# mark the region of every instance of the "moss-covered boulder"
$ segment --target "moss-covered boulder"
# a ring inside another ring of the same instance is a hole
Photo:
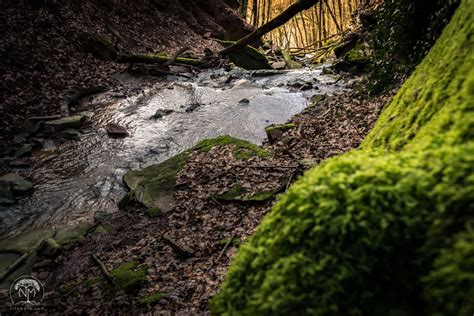
[[[288,315],[471,315],[473,310],[474,276],[472,262],[474,247],[474,141],[474,1],[463,0],[451,22],[425,59],[386,108],[375,127],[359,149],[327,161],[312,169],[296,182],[274,207],[248,242],[241,247],[218,294],[212,301],[212,313],[230,315]]]
[[[123,179],[130,191],[119,204],[122,208],[132,200],[138,201],[148,208],[148,214],[153,217],[171,211],[175,206],[174,193],[176,190],[176,176],[182,170],[186,163],[190,154],[194,151],[206,152],[216,146],[232,146],[233,150],[233,154],[236,159],[247,159],[256,156],[263,157],[268,155],[268,152],[256,145],[246,141],[227,136],[221,136],[216,138],[204,140],[200,142],[191,149],[183,152],[159,164],[153,165],[140,170],[131,171],[126,174]]]
[[[123,290],[128,291],[136,290],[142,286],[146,280],[147,272],[146,268],[138,268],[138,262],[133,261],[123,263],[116,268],[110,271],[111,274],[115,282],[114,286],[114,290],[117,291]]]
[[[250,70],[267,69],[272,69],[272,68],[267,59],[260,51],[253,47],[247,45],[247,46],[229,54],[230,59],[235,65],[244,69]],[[236,43],[231,41],[219,41],[225,48]]]
[[[266,128],[265,129],[266,134],[268,139],[271,144],[280,139],[286,131],[290,130],[296,127],[296,124],[292,123],[289,123],[285,124],[273,125]]]

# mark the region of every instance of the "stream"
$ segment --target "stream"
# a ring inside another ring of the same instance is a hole
[[[36,186],[32,195],[19,201],[16,205],[7,207],[0,206],[0,235],[17,234],[33,228],[65,226],[91,220],[98,214],[117,212],[117,204],[126,192],[122,177],[127,171],[158,163],[192,146],[203,139],[224,135],[228,135],[260,144],[267,138],[264,129],[267,125],[283,123],[306,107],[314,94],[333,94],[342,90],[333,77],[322,74],[322,68],[285,71],[246,71],[236,68],[229,72],[220,69],[201,72],[192,79],[170,75],[165,82],[159,83],[136,96],[114,101],[93,111],[91,118],[93,127],[81,137],[81,141],[69,141],[59,146],[52,146],[34,153],[34,163],[29,172],[29,177]],[[121,139],[110,138],[103,127],[112,121],[126,128],[131,136]],[[159,109],[169,109],[174,111],[159,119],[150,118]]]

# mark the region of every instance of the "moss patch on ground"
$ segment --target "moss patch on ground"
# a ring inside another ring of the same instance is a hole
[[[143,297],[138,300],[139,304],[146,305],[155,303],[165,298],[165,295],[161,293],[157,292]]]
[[[143,169],[129,172],[123,177],[124,181],[131,190],[122,201],[120,204],[122,207],[131,200],[135,200],[141,203],[148,208],[148,214],[152,217],[171,211],[175,206],[175,201],[173,195],[176,190],[175,186],[177,174],[182,170],[186,163],[190,154],[194,151],[206,152],[217,146],[232,146],[233,150],[233,154],[236,159],[248,159],[252,157],[265,157],[270,154],[260,147],[247,141],[242,140],[227,136],[221,136],[211,139],[207,139],[200,142],[191,149],[181,153],[159,164],[150,166]]]
[[[126,262],[122,264],[116,268],[110,271],[111,274],[114,278],[115,282],[114,289],[115,291],[124,290],[128,291],[140,288],[146,280],[147,272],[146,268],[137,269],[139,263],[134,261],[132,262]]]
[[[359,149],[326,161],[309,171],[297,181],[273,208],[247,243],[242,245],[218,293],[211,302],[213,314],[236,315],[383,315],[417,315],[421,312],[432,315],[471,315],[473,309],[474,277],[472,266],[474,216],[472,212],[474,201],[474,53],[474,1],[463,0],[452,20],[428,55],[384,111],[378,123]]]

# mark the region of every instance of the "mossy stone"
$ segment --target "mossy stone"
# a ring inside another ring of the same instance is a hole
[[[175,206],[174,192],[177,190],[176,185],[176,176],[182,170],[186,163],[190,154],[194,151],[206,152],[217,146],[233,146],[233,153],[236,159],[247,159],[253,157],[265,157],[270,154],[260,147],[247,141],[242,140],[227,136],[221,136],[211,139],[207,139],[200,142],[191,149],[183,152],[159,164],[150,166],[140,170],[131,171],[124,175],[123,179],[126,184],[131,190],[119,204],[120,207],[124,207],[130,200],[135,200],[141,203],[149,209],[149,215],[154,216],[171,211]]]
[[[138,262],[133,261],[123,263],[116,268],[110,271],[115,281],[114,290],[118,291],[120,290],[124,290],[128,291],[140,288],[146,280],[147,272],[146,268],[137,269]]]
[[[247,46],[242,48],[235,52],[230,53],[229,56],[230,60],[237,66],[244,69],[251,70],[268,69],[272,69],[267,59],[261,52],[256,49],[252,47],[247,45]],[[230,41],[218,41],[225,47],[227,47],[234,44],[236,42]]]

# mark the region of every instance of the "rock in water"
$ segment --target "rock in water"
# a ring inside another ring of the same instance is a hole
[[[20,158],[27,155],[31,154],[32,150],[33,149],[31,144],[25,144],[15,152],[15,158]]]
[[[106,130],[109,136],[113,138],[121,138],[129,136],[129,134],[125,128],[115,123],[110,123],[106,125]]]
[[[0,177],[0,204],[9,205],[15,202],[14,196],[22,196],[30,194],[33,192],[33,184],[15,173],[8,173]]]
[[[61,134],[64,139],[73,140],[80,140],[82,134],[81,133],[81,132],[75,129],[65,129]]]
[[[192,112],[201,106],[199,103],[194,103],[190,104],[188,108],[186,108],[185,112],[190,113],[188,112]]]
[[[169,109],[158,109],[155,113],[155,114],[150,117],[156,119],[161,119],[161,118],[174,112],[173,110]]]
[[[81,116],[77,115],[78,116],[71,116],[65,117],[55,120],[45,122],[44,127],[44,132],[47,133],[53,133],[62,131],[67,129],[71,129],[80,128],[83,122],[85,116]]]

